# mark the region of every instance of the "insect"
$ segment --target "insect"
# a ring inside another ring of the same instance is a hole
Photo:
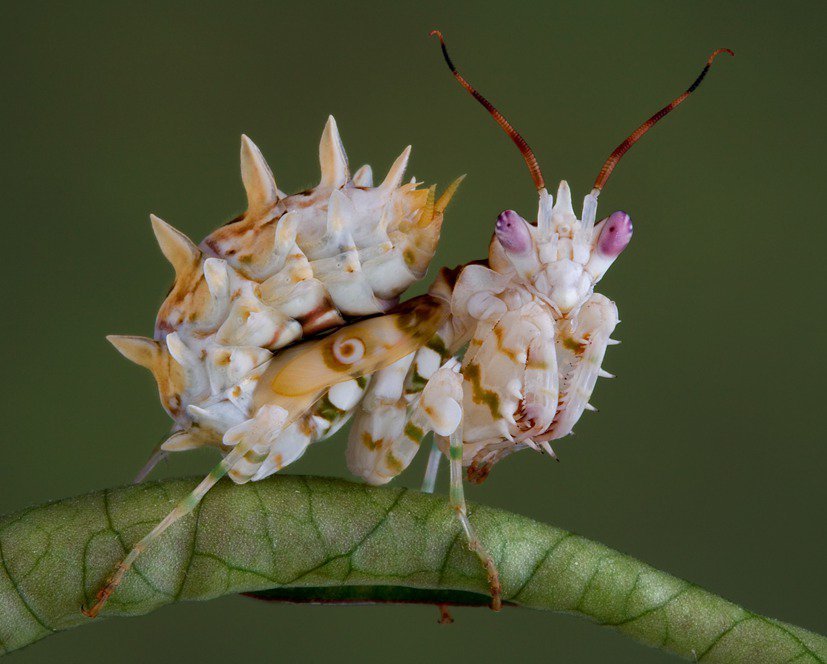
[[[398,304],[401,293],[425,274],[436,248],[446,208],[462,178],[457,179],[437,199],[435,186],[422,190],[416,180],[401,184],[411,148],[401,154],[377,188],[367,165],[351,175],[335,121],[329,118],[320,143],[321,182],[316,188],[289,196],[280,191],[260,151],[242,136],[241,171],[247,197],[247,212],[210,234],[199,246],[155,216],[151,221],[161,249],[175,270],[175,283],[157,315],[154,338],[115,336],[108,338],[125,357],[149,369],[156,379],[162,403],[174,421],[173,431],[138,476],[141,480],[165,452],[215,446],[224,457],[208,476],[129,552],[84,614],[96,616],[141,553],[174,522],[189,512],[224,474],[237,483],[261,480],[298,459],[311,444],[329,436],[352,418],[346,457],[350,471],[372,484],[386,484],[408,466],[428,433],[435,434],[422,490],[433,491],[441,456],[449,460],[450,498],[469,545],[486,569],[494,610],[502,606],[498,571],[469,522],[463,492],[463,467],[470,481],[482,482],[497,462],[523,448],[557,458],[549,442],[567,436],[587,408],[597,378],[611,376],[600,368],[618,318],[616,304],[593,289],[632,238],[632,223],[627,213],[618,211],[597,222],[597,197],[625,151],[697,88],[722,49],[713,52],[699,76],[686,91],[642,124],[609,155],[577,217],[566,181],[550,196],[533,151],[502,114],[467,82],[453,64],[441,33],[433,30],[452,75],[482,105],[519,148],[538,192],[539,206],[534,223],[507,209],[497,217],[487,259],[440,272],[427,294]]]

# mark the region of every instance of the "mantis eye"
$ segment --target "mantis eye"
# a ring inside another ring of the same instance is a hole
[[[601,230],[597,243],[597,250],[605,256],[615,258],[627,247],[632,237],[633,229],[630,216],[626,213],[622,211],[616,211],[607,218]]]
[[[498,240],[503,247],[507,252],[520,255],[528,252],[532,245],[532,239],[528,227],[528,223],[518,214],[512,210],[505,210],[498,216],[495,228],[495,233]]]

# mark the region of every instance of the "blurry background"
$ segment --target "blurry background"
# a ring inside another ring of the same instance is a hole
[[[601,212],[626,209],[636,223],[633,243],[599,287],[620,306],[622,345],[610,349],[604,366],[619,378],[599,383],[593,400],[602,412],[584,415],[575,436],[556,446],[562,464],[525,452],[505,462],[469,497],[578,531],[771,616],[824,632],[825,543],[824,342],[825,225],[816,208],[823,178],[825,71],[820,29],[827,17],[824,3],[612,3],[431,3],[248,3],[184,5],[9,3],[0,4],[0,119],[3,247],[2,274],[3,457],[0,463],[0,512],[129,481],[168,426],[149,373],[124,361],[104,340],[105,333],[151,334],[154,316],[172,278],[149,229],[148,214],[153,211],[197,240],[241,210],[244,201],[238,168],[238,137],[245,131],[261,146],[282,189],[295,192],[318,181],[317,144],[326,116],[335,113],[353,167],[369,161],[379,177],[404,146],[413,143],[412,173],[443,186],[461,172],[470,174],[448,216],[435,266],[483,257],[497,213],[510,206],[533,219],[537,198],[517,150],[449,75],[428,29],[442,28],[460,70],[510,118],[536,151],[549,183],[566,177],[580,200],[606,156],[635,126],[689,85],[714,47],[730,46],[738,57],[720,59],[697,94],[628,153],[601,197]],[[294,607],[231,597],[207,603],[171,606],[143,618],[110,621],[53,637],[16,656],[19,662],[102,660],[123,662],[352,660],[449,661],[467,657],[576,662],[656,662],[666,657],[572,616],[458,609],[454,626],[438,627],[433,607]],[[290,472],[347,476],[342,442],[311,450]],[[157,471],[156,477],[203,473],[216,461],[206,452],[177,456]],[[399,481],[418,487],[424,456]]]

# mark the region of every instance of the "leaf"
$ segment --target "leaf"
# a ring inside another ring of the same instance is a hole
[[[143,555],[107,604],[103,615],[137,616],[178,600],[205,600],[231,593],[252,592],[276,601],[457,603],[467,605],[485,605],[487,584],[477,559],[467,551],[453,512],[445,498],[396,488],[376,488],[330,479],[280,476],[241,486],[219,482],[196,511],[175,525]],[[706,662],[824,662],[827,657],[827,639],[809,631],[751,613],[700,588],[580,536],[503,511],[471,505],[471,519],[499,567],[506,603],[533,609],[575,612],[661,649]],[[29,509],[0,519],[0,653],[13,651],[57,631],[89,622],[80,612],[81,605],[89,602],[128,547],[160,520],[196,481],[175,480],[101,491]]]

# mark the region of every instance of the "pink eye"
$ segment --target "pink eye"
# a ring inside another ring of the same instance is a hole
[[[605,256],[616,257],[627,247],[631,239],[633,231],[631,219],[629,215],[622,211],[616,211],[607,218],[600,233],[597,244],[598,251]]]
[[[532,241],[527,222],[518,214],[512,210],[505,210],[498,216],[495,228],[495,234],[501,245],[509,252],[517,254],[522,254],[527,252],[532,245]]]

